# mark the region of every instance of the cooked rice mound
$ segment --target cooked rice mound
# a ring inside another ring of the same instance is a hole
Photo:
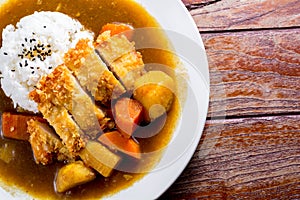
[[[37,105],[36,103],[28,98],[29,91],[32,91],[42,76],[51,73],[55,67],[63,63],[63,59],[64,55],[70,48],[74,48],[77,43],[80,39],[88,39],[92,42],[94,36],[92,32],[85,30],[83,26],[77,21],[64,14],[57,12],[35,12],[34,14],[24,17],[16,25],[16,27],[9,25],[2,31],[2,46],[0,50],[0,72],[2,73],[1,86],[6,95],[12,99],[15,107],[19,106],[27,111],[38,112]]]

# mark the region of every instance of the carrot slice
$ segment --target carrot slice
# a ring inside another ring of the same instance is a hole
[[[117,131],[113,131],[111,132],[105,133],[101,135],[98,139],[101,143],[105,145],[111,149],[115,149],[132,157],[137,159],[141,159],[141,154],[140,145],[134,140],[130,138],[129,139],[124,137]]]
[[[42,117],[30,115],[16,114],[8,112],[4,112],[2,115],[2,132],[3,136],[8,138],[20,140],[28,140],[30,135],[29,134],[27,131],[27,123],[30,119],[34,119],[39,121],[42,122],[46,122]]]
[[[110,31],[111,32],[111,36],[116,35],[122,33],[126,36],[128,40],[131,40],[133,36],[133,27],[131,25],[123,23],[109,23],[105,25],[101,28],[100,34],[106,31]]]
[[[131,136],[138,126],[138,124],[142,121],[143,117],[143,106],[136,100],[128,98],[123,98],[119,100],[115,103],[114,110],[114,114],[116,125],[118,129],[126,138],[130,138]]]

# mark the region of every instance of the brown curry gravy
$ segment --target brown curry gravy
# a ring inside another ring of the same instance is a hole
[[[55,199],[59,198],[66,199],[80,199],[99,198],[105,195],[110,195],[130,186],[144,176],[144,173],[130,173],[115,171],[112,176],[108,178],[104,178],[99,175],[96,180],[84,185],[78,187],[64,194],[59,194],[54,191],[53,183],[57,169],[62,166],[62,162],[46,166],[38,165],[34,162],[30,145],[28,142],[11,140],[0,137],[0,149],[6,149],[9,153],[13,154],[13,160],[7,164],[0,159],[0,172],[2,181],[9,185],[14,185],[36,198],[48,198]],[[151,16],[138,4],[130,0],[115,0],[111,1],[103,0],[53,0],[49,1],[43,0],[11,0],[0,8],[0,42],[3,28],[9,24],[16,24],[20,18],[31,14],[35,11],[59,11],[79,20],[86,28],[92,30],[96,35],[103,25],[109,22],[123,22],[132,24],[134,28],[151,27],[159,27],[155,19]],[[148,139],[138,139],[144,151],[152,151],[155,149],[162,149],[169,141],[171,137],[177,121],[179,110],[179,104],[177,99],[168,115],[166,124],[161,132],[155,136]],[[171,54],[164,51],[152,49],[142,49],[141,52],[145,63],[160,63],[174,68],[176,64],[175,57]],[[12,110],[12,105],[8,98],[0,90],[0,112]],[[150,38],[162,44],[168,44],[165,35],[156,33]],[[151,167],[159,160],[161,153],[150,159],[144,158],[143,162]],[[137,163],[131,160],[126,160],[129,162],[122,162],[127,167],[134,167]],[[127,181],[123,175],[129,175],[133,178]],[[167,45],[164,47],[168,49]]]

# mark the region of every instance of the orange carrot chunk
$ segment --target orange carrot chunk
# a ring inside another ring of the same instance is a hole
[[[106,31],[110,31],[111,36],[116,35],[122,33],[126,36],[128,40],[131,40],[133,36],[133,29],[134,29],[131,25],[123,23],[119,23],[115,22],[117,23],[109,23],[103,26],[100,32],[100,34]]]
[[[27,131],[27,123],[30,119],[34,119],[39,121],[41,122],[45,122],[45,120],[41,117],[30,115],[16,114],[8,112],[4,112],[2,115],[2,133],[4,137],[12,139],[23,140],[28,140],[29,138],[29,134]]]
[[[136,100],[128,98],[123,98],[119,100],[115,103],[114,110],[114,114],[116,125],[118,129],[126,138],[130,138],[133,133],[136,129],[143,118],[143,106]]]
[[[126,138],[121,134],[117,131],[113,131],[111,132],[105,133],[101,135],[98,139],[100,142],[109,148],[115,150],[117,150],[125,154],[137,159],[141,159],[141,152],[140,145],[134,140],[130,138]]]

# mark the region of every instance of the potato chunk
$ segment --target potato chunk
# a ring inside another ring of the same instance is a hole
[[[56,191],[59,192],[64,192],[74,187],[88,182],[91,181],[96,178],[96,176],[92,169],[84,165],[85,164],[81,161],[78,161],[71,163],[64,166],[58,171],[55,182]]]
[[[113,153],[104,146],[98,142],[94,141],[89,141],[86,145],[86,147],[81,151],[79,155],[86,165],[90,166],[91,167],[97,171],[102,175],[105,177],[109,177],[112,172],[114,169],[118,164],[120,160],[119,156]]]
[[[174,98],[175,83],[171,77],[165,73],[161,71],[150,71],[135,81],[135,89],[133,93],[133,97],[137,100],[144,106],[145,110],[145,117],[146,121],[151,121],[159,117],[169,111],[173,102]]]

